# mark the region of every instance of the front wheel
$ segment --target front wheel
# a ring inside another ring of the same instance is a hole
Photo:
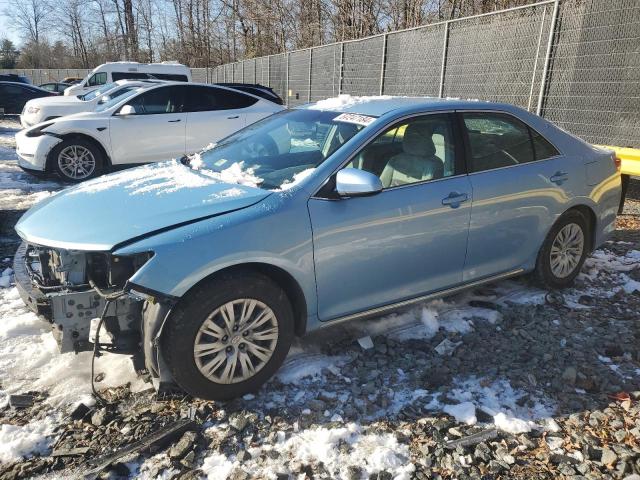
[[[539,281],[546,287],[557,289],[569,287],[579,273],[588,252],[589,239],[587,223],[583,215],[576,211],[569,211],[558,220],[549,233],[539,253],[536,268],[536,275]]]
[[[256,390],[272,376],[283,362],[289,350],[293,337],[293,315],[290,303],[284,291],[267,277],[253,272],[229,276],[204,284],[186,296],[180,304],[176,306],[163,330],[161,342],[162,354],[174,378],[180,387],[193,396],[213,400],[228,400]]]
[[[65,181],[76,183],[95,177],[101,172],[104,164],[104,160],[103,155],[99,148],[91,141],[84,138],[68,138],[58,145],[51,151],[50,158],[51,165],[54,171]]]

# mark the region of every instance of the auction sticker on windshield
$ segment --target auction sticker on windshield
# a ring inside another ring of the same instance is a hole
[[[377,118],[359,114],[347,113],[343,113],[333,119],[334,121],[343,122],[367,126],[376,120]]]

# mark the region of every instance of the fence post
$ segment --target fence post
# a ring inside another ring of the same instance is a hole
[[[382,57],[381,61],[380,82],[379,91],[379,95],[383,95],[384,82],[384,78],[386,62],[387,39],[388,35],[386,32],[383,36]]]
[[[342,92],[343,69],[344,53],[344,41],[339,45],[341,46],[340,51],[339,75],[338,86],[338,94],[339,96]]]
[[[289,106],[289,54],[290,53],[286,52],[284,53],[285,57],[285,87],[286,105]]]
[[[447,56],[448,44],[449,24],[448,20],[445,24],[445,28],[443,42],[443,47],[441,67],[440,78],[439,90],[438,97],[441,98],[443,97],[444,89],[444,84],[446,64]]]
[[[311,81],[312,77],[311,73],[312,69],[312,62],[313,48],[309,48],[309,67],[308,73],[309,71],[308,78],[308,91],[307,102],[311,102]]]
[[[540,29],[537,46],[535,59],[534,62],[531,83],[530,93],[528,102],[527,111],[531,110],[532,99],[535,81],[540,48],[542,39],[546,15],[547,6],[544,4],[543,11]]]
[[[271,55],[267,56],[267,86],[271,87],[270,80],[270,61]]]
[[[541,115],[544,93],[546,88],[548,69],[549,67],[553,41],[559,8],[559,0],[555,0],[551,22],[547,47],[546,51],[544,67],[541,82],[536,112],[537,115]]]

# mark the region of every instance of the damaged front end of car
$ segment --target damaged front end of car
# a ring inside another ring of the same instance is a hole
[[[102,318],[109,342],[99,344],[100,349],[112,352],[131,355],[137,372],[145,369],[142,342],[144,304],[150,300],[149,295],[139,294],[127,284],[129,278],[154,255],[149,252],[131,256],[117,256],[105,251],[91,252],[62,249],[23,243],[15,254],[14,265],[16,284],[20,295],[27,306],[50,324],[61,353],[90,351],[95,348],[90,334],[92,319]]]

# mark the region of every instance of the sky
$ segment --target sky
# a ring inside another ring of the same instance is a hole
[[[0,0],[0,38],[8,38],[16,44],[20,43],[19,42],[19,38],[16,32],[9,28],[10,19],[6,17],[3,13],[3,11],[6,6],[6,2]]]

